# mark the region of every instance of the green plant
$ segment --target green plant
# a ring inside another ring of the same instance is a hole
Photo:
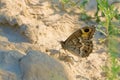
[[[106,32],[105,32],[101,30],[102,34],[103,32],[106,37],[105,40],[107,40],[107,50],[109,54],[108,63],[107,61],[106,67],[102,70],[106,71],[107,75],[107,80],[119,80],[118,74],[120,70],[120,66],[118,62],[118,56],[120,55],[118,49],[118,44],[120,44],[116,38],[117,38],[120,31],[112,22],[115,17],[117,20],[116,15],[119,19],[119,16],[117,10],[118,9],[115,9],[113,5],[109,5],[108,2],[108,0],[97,0],[98,8],[98,10],[100,10],[104,16],[105,20],[106,21],[102,22],[102,25],[105,26]],[[100,18],[98,16],[96,17]],[[98,14],[98,12],[96,13]],[[100,30],[99,28],[98,30]]]
[[[107,29],[107,32],[106,33],[108,36],[110,33],[109,32],[111,32],[110,30],[112,30],[110,29],[112,26],[110,26],[112,23],[111,23],[112,19],[116,17],[117,13],[116,13],[118,11],[114,7],[113,5],[110,5],[108,4],[108,0],[97,0],[97,3],[98,5],[97,6],[98,6],[97,14],[99,10],[102,12],[102,14],[105,17],[106,21],[104,23],[105,24],[105,27]],[[98,17],[98,15],[97,16]],[[112,32],[113,32],[113,31]]]
[[[79,2],[79,0],[78,1],[68,0],[60,0],[61,5],[62,3],[62,7],[65,11],[65,6],[70,7],[68,8],[76,6]]]
[[[60,0],[60,4],[61,3],[63,8],[65,9],[65,6],[68,6],[68,8],[75,7],[75,6],[81,10],[85,12],[84,10],[86,9],[84,9],[86,4],[87,4],[89,0],[82,0],[84,1],[78,0]]]
[[[106,80],[119,80],[120,78],[118,75],[120,72],[120,65],[118,61],[118,56],[120,55],[118,50],[119,46],[117,40],[116,41],[116,36],[111,36],[111,38],[109,40],[108,50],[109,54],[108,60],[105,66],[103,67],[102,68],[105,73],[106,71]]]

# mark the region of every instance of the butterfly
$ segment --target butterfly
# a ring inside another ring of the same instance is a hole
[[[88,27],[90,26],[86,26],[84,27],[79,29],[72,34],[64,41],[60,41],[60,43],[63,49],[66,50],[67,50],[73,54],[77,56],[84,57],[88,57],[90,53],[92,53],[93,48],[93,44],[92,39],[95,32],[95,26],[91,25],[93,26]]]

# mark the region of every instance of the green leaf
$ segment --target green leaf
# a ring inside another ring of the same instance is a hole
[[[66,4],[71,1],[69,0],[61,0],[62,3]]]

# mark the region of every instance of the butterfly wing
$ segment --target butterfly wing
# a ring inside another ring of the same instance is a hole
[[[87,41],[83,41],[83,47],[81,49],[81,54],[80,52],[81,57],[88,57],[91,52],[92,52],[93,48],[93,44],[91,40],[85,40]]]
[[[74,54],[74,52],[76,56],[77,55],[80,53],[80,48],[82,47],[81,38],[80,37],[82,33],[80,29],[76,31],[68,37],[65,41],[61,41],[62,48],[69,51]]]
[[[65,41],[61,41],[62,48],[69,51],[75,55],[82,56],[80,57],[85,57],[90,56],[88,55],[92,52],[93,46],[93,42],[92,44],[91,38],[92,38],[95,31],[95,28],[91,27],[85,27],[83,28],[82,28],[78,30],[69,36]]]

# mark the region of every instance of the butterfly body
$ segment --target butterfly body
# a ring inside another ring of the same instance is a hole
[[[64,41],[62,41],[60,42],[63,49],[67,50],[73,54],[81,57],[88,57],[91,52],[92,52],[93,48],[93,44],[92,40],[91,40],[93,36],[95,31],[95,27],[93,27],[95,26],[91,27],[85,26],[87,27],[84,27],[76,31],[72,34]]]

